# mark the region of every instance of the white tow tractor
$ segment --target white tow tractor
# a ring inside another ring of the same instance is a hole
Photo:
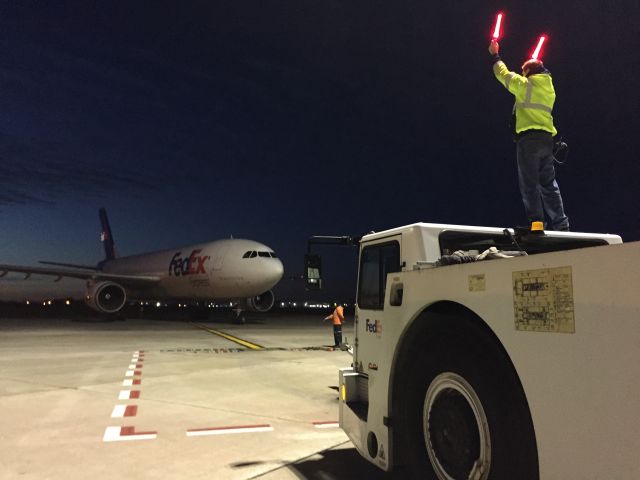
[[[533,479],[640,479],[640,254],[640,242],[623,244],[619,235],[516,231],[509,229],[418,223],[361,237],[358,243],[360,252],[353,365],[340,371],[339,422],[362,456],[387,472],[401,466],[407,476],[442,480]],[[307,255],[309,286],[321,285],[319,257]]]

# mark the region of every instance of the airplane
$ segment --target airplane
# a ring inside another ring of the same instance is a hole
[[[159,299],[196,301],[227,301],[237,304],[236,313],[239,320],[242,311],[267,312],[274,306],[275,298],[272,289],[283,277],[283,265],[271,248],[261,243],[245,239],[225,239],[173,249],[123,257],[117,255],[106,210],[101,207],[99,214],[102,228],[101,239],[105,252],[105,259],[94,266],[54,262],[39,262],[52,267],[37,267],[0,264],[0,278],[10,272],[23,273],[27,280],[32,274],[55,276],[57,281],[64,277],[86,280],[85,302],[91,308],[101,313],[116,314],[131,300]]]

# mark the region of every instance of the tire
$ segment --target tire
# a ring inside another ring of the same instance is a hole
[[[425,343],[415,344],[404,363],[404,378],[398,391],[398,428],[396,437],[406,461],[406,468],[411,478],[442,480],[514,480],[538,480],[539,476],[537,452],[534,429],[522,386],[508,357],[491,333],[473,321],[438,315]]]

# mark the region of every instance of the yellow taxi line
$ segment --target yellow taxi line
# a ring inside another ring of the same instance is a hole
[[[208,332],[219,336],[236,343],[246,347],[252,350],[260,350],[264,348],[257,344],[252,343],[247,341],[220,331],[219,330],[211,329],[202,325],[194,324],[195,326]]]

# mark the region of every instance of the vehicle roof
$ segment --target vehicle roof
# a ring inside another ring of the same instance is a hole
[[[436,236],[445,231],[453,231],[483,233],[501,234],[506,227],[491,227],[460,225],[418,222],[417,222],[415,223],[378,232],[372,232],[363,236],[361,242],[363,243],[403,233],[415,229],[420,229],[424,235],[425,232],[431,236]],[[622,239],[619,235],[598,233],[571,232],[545,231],[544,233],[551,237],[584,238],[598,238],[606,240],[609,243],[622,243]],[[511,233],[515,233],[514,228],[508,228]]]

